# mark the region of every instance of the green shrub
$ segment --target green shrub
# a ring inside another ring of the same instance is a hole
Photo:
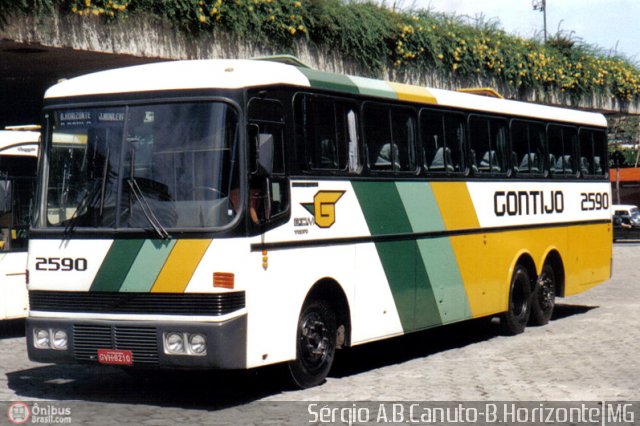
[[[129,18],[139,13],[169,20],[177,30],[196,38],[205,33],[223,32],[271,47],[284,53],[295,53],[295,40],[301,39],[325,49],[338,52],[345,58],[360,64],[366,75],[380,77],[386,68],[424,72],[437,71],[463,77],[481,76],[500,80],[516,91],[558,91],[576,100],[592,95],[613,96],[623,103],[640,100],[640,69],[624,58],[607,55],[561,34],[544,43],[507,34],[494,23],[479,22],[472,26],[457,17],[423,11],[414,12],[395,12],[368,1],[320,0],[16,0],[0,0],[0,25],[13,13],[23,13],[46,17],[54,8],[64,13],[109,21]]]

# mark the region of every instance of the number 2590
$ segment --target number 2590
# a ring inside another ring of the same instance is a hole
[[[38,257],[36,260],[35,269],[42,271],[87,271],[87,259],[83,258],[67,258],[49,257],[51,258]]]

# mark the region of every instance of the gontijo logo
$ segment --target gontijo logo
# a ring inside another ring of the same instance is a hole
[[[336,210],[335,206],[338,201],[346,191],[318,191],[314,197],[313,203],[301,203],[302,206],[314,216],[314,220],[316,225],[321,228],[329,228],[336,222]]]

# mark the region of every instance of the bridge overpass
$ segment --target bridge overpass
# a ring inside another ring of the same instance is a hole
[[[0,129],[6,125],[32,123],[40,121],[41,101],[44,91],[59,80],[105,69],[171,59],[225,58],[245,58],[276,54],[269,46],[260,46],[223,34],[205,35],[195,40],[175,31],[168,23],[144,17],[119,21],[105,25],[100,19],[55,14],[44,19],[23,15],[15,15],[9,23],[0,29]],[[453,90],[462,87],[494,87],[506,97],[523,100],[597,111],[612,115],[629,114],[640,114],[640,102],[624,104],[612,97],[597,96],[575,103],[567,96],[560,93],[514,93],[513,89],[499,81],[477,80],[473,81],[453,80],[448,76],[433,72],[405,73],[389,67],[379,78]],[[357,75],[363,73],[357,64],[332,52],[322,51],[303,41],[295,45],[296,54],[302,61],[317,69]]]

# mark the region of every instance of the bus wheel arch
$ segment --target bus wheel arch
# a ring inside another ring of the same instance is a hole
[[[337,349],[351,346],[351,317],[349,305],[347,297],[339,283],[333,279],[329,278],[323,278],[314,284],[309,291],[304,301],[303,306],[314,300],[324,300],[328,302],[336,315],[337,326],[340,336],[338,336]]]
[[[529,254],[526,253],[519,256],[513,267],[509,285],[507,310],[500,317],[500,325],[503,333],[510,335],[519,334],[523,332],[529,320],[531,312],[531,296],[534,289],[536,273],[535,263]]]
[[[294,385],[301,388],[309,388],[323,383],[332,366],[336,349],[342,347],[350,341],[350,316],[346,297],[340,286],[334,280],[324,279],[316,283],[308,293],[302,305],[297,323],[296,334],[296,358],[288,363],[289,372]]]

